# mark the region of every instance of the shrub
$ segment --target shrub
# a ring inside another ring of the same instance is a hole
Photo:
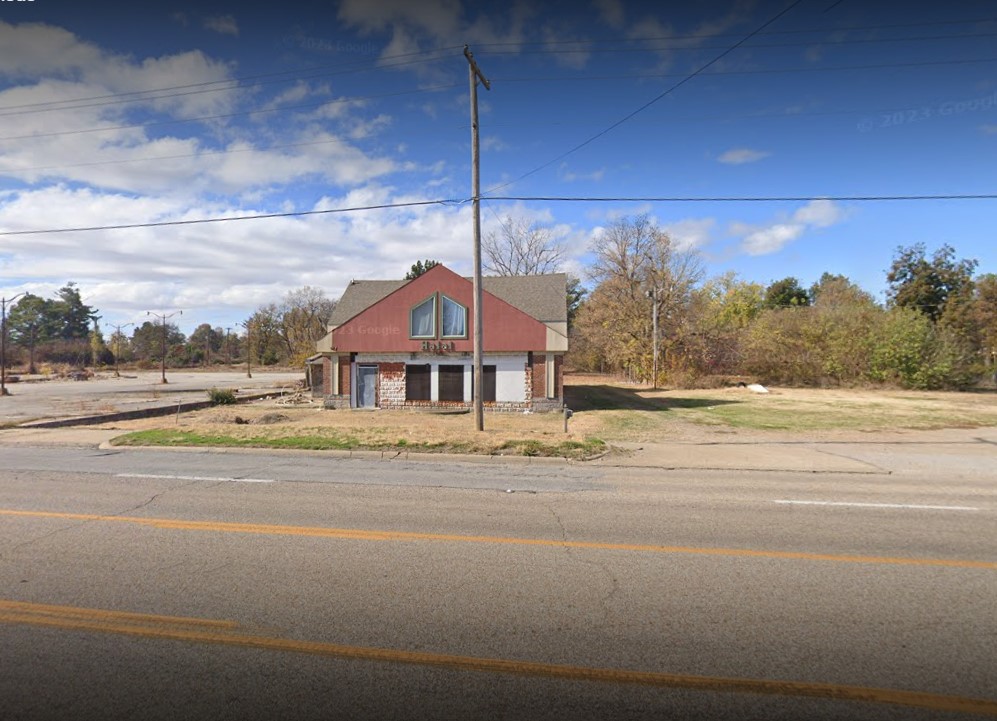
[[[213,404],[218,405],[226,405],[235,404],[236,402],[235,392],[231,389],[224,389],[212,388],[208,390],[208,395]]]

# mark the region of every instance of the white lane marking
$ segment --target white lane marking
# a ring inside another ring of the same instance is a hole
[[[255,483],[274,483],[274,479],[235,478],[233,477],[210,477],[178,475],[143,474],[133,473],[118,473],[115,477],[172,480],[200,481],[213,482],[232,482]]]
[[[795,500],[782,499],[773,501],[779,504],[834,506],[876,508],[883,508],[906,509],[929,510],[970,511],[978,511],[982,509],[976,507],[907,504],[877,503],[849,502],[819,501]]]

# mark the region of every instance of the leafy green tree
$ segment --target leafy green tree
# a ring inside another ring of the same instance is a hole
[[[973,311],[975,323],[979,331],[981,349],[988,358],[993,370],[997,373],[997,274],[983,274],[976,279],[974,304]]]
[[[193,363],[201,362],[209,363],[212,357],[219,358],[224,339],[224,330],[220,328],[212,328],[209,323],[202,323],[192,332],[187,341],[190,347],[189,355]]]
[[[824,272],[818,282],[812,285],[808,293],[811,305],[824,308],[842,306],[866,306],[871,307],[877,305],[873,296],[852,282],[846,276]]]
[[[163,361],[164,331],[162,322],[146,321],[134,329],[130,345],[135,358],[140,361]],[[186,337],[175,324],[167,322],[165,329],[166,334],[165,341],[167,364],[172,356],[176,362],[181,356]],[[178,354],[177,348],[182,350]]]
[[[977,265],[977,260],[955,260],[955,250],[946,244],[936,251],[930,259],[926,257],[925,244],[919,243],[909,247],[898,247],[890,270],[886,276],[889,285],[888,296],[892,306],[914,309],[925,314],[934,322],[941,319],[950,300],[969,297],[972,293],[973,273]]]
[[[578,311],[583,302],[588,291],[581,284],[581,280],[575,276],[569,275],[567,279],[566,292],[567,314],[567,318],[569,333],[573,327],[577,316]]]
[[[420,276],[432,268],[439,264],[439,261],[427,259],[424,261],[420,260],[413,264],[409,272],[405,276],[404,280],[412,280]]]
[[[707,375],[738,374],[745,331],[761,312],[764,298],[764,288],[759,284],[740,280],[735,273],[730,272],[706,282],[693,296],[692,303],[693,331],[689,351],[695,362],[695,373],[700,376]]]
[[[257,309],[244,324],[248,326],[247,333],[248,342],[247,348],[251,361],[261,365],[273,365],[279,362],[283,356],[284,347],[280,337],[281,329],[280,313],[276,304],[270,303]]]
[[[769,284],[765,292],[764,307],[769,308],[804,307],[810,305],[810,297],[806,290],[802,288],[798,280],[794,277],[787,277]]]
[[[951,330],[932,322],[930,315],[912,307],[893,307],[889,312],[878,336],[871,363],[871,377],[875,380],[896,384],[913,389],[967,388],[975,382],[980,372],[973,354]]]
[[[79,290],[74,282],[69,282],[57,292],[57,297],[51,307],[52,319],[56,326],[55,331],[56,336],[65,340],[88,339],[91,329],[91,323],[97,316],[96,310],[83,302]]]
[[[7,322],[9,336],[13,344],[28,349],[29,357],[29,374],[37,373],[35,351],[38,344],[46,342],[52,339],[54,330],[53,315],[51,307],[52,302],[35,295],[28,293],[21,297],[18,301],[10,310]]]

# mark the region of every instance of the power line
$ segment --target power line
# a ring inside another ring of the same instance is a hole
[[[87,108],[134,102],[143,102],[192,95],[250,88],[269,84],[372,71],[447,60],[446,54],[436,56],[377,65],[331,66],[316,66],[302,70],[287,71],[166,87],[69,99],[8,106],[0,106],[0,117],[4,116]],[[456,48],[443,48],[436,50],[396,55],[385,59],[394,59],[449,51]],[[173,90],[184,91],[159,95],[150,95]],[[337,72],[326,72],[336,68],[343,68]],[[247,85],[244,80],[255,80]],[[219,85],[226,87],[208,87]],[[70,103],[87,103],[74,105]]]
[[[970,200],[997,200],[997,193],[989,194],[968,194],[891,195],[858,195],[780,196],[719,196],[707,197],[685,196],[640,197],[626,196],[612,197],[602,196],[580,197],[556,196],[482,196],[482,200],[499,201],[577,202],[652,202],[673,203],[736,202],[740,203],[763,202],[806,202],[823,200],[842,202],[907,201]]]
[[[682,45],[662,46],[632,46],[628,40],[628,45],[624,47],[592,48],[579,47],[566,49],[542,49],[522,51],[513,50],[493,51],[488,56],[507,55],[553,55],[564,54],[641,53],[671,51],[695,51],[722,50],[725,46]],[[885,38],[860,38],[833,40],[810,40],[801,42],[753,44],[745,45],[745,49],[760,49],[783,48],[811,46],[867,44],[943,40],[963,40],[967,38],[993,38],[997,33],[965,33],[965,34]],[[662,38],[663,41],[671,38]],[[584,46],[585,42],[578,45]]]
[[[727,203],[795,202],[827,201],[846,202],[978,200],[997,200],[997,194],[965,194],[904,195],[863,195],[763,196],[716,196],[712,197],[682,196],[637,197],[633,196],[608,197],[604,196],[579,197],[561,196],[481,196],[482,201],[591,202]],[[437,205],[444,206],[459,206],[472,202],[470,198],[401,202],[320,210],[300,211],[184,220],[81,227],[69,227],[11,231],[0,231],[0,237],[163,227],[308,216]]]
[[[451,204],[458,201],[437,199],[439,200],[415,201],[319,210],[286,212],[251,215],[218,217],[188,220],[168,221],[81,227],[71,227],[13,231],[0,231],[0,236],[15,236],[116,230],[191,225],[226,222],[321,215],[387,209]]]
[[[754,34],[760,36],[802,34],[813,33],[831,33],[921,27],[936,27],[956,25],[971,25],[997,22],[997,17],[978,18],[978,19],[872,25],[773,30],[767,29]],[[527,42],[476,43],[477,48],[546,46],[613,43],[619,43],[621,40],[594,40],[577,38],[573,39]],[[646,42],[660,40],[681,40],[714,39],[726,37],[735,38],[739,36],[732,33],[702,33],[700,34],[653,36],[648,36],[629,38],[631,42]]]
[[[258,152],[263,153],[283,149],[337,143],[344,144],[348,141],[339,138],[271,146],[264,148],[249,147],[210,151],[206,150],[202,152],[160,156],[152,156],[101,161],[97,161],[55,165],[11,168],[5,171],[0,167],[0,172],[5,172],[11,175],[28,172],[50,170],[58,170],[71,168],[100,166],[192,158],[198,158],[239,153]]]
[[[486,194],[507,186],[512,185],[552,165],[586,146],[615,129],[684,85],[732,52],[801,3],[803,0],[796,0],[753,31],[712,59],[649,101],[616,122],[565,152],[515,179],[489,189]]]
[[[809,73],[917,67],[977,64],[997,62],[997,56],[988,58],[906,62],[840,66],[743,70],[712,71],[703,75],[709,77],[795,73]],[[634,73],[636,74],[568,76],[496,77],[497,82],[514,82],[523,83],[530,82],[612,80],[650,78],[688,78],[682,73]]]
[[[268,113],[275,113],[307,109],[363,100],[377,99],[424,93],[453,88],[463,84],[453,84],[429,86],[412,90],[406,90],[390,93],[339,98],[312,103],[265,109],[261,109],[187,118],[95,128],[90,128],[15,136],[0,137],[0,141],[19,140],[92,133],[180,124]]]

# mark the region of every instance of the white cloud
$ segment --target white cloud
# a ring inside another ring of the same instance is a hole
[[[763,255],[772,253],[779,250],[788,243],[798,238],[806,228],[803,224],[793,224],[779,223],[755,231],[747,235],[742,242],[742,248],[748,255]]]
[[[337,296],[352,278],[401,278],[417,258],[436,258],[460,273],[470,274],[471,207],[455,207],[434,206],[163,227],[3,237],[0,273],[10,284],[0,288],[57,288],[68,280],[77,281],[86,301],[99,309],[106,324],[141,320],[145,310],[184,308],[183,325],[192,328],[200,323],[225,324],[229,318],[244,318],[255,307],[307,284],[325,289],[330,296]],[[59,187],[0,195],[0,227],[12,230],[52,227],[52,207],[79,227],[157,220],[167,221],[252,214],[254,209],[223,204],[195,204]],[[323,198],[312,208],[322,210],[422,199],[399,194],[387,186],[365,185],[342,196]],[[570,231],[557,225],[559,235]]]
[[[997,124],[988,124],[981,126],[982,131],[986,134],[997,134]]]
[[[569,170],[567,164],[562,163],[559,169],[559,175],[560,179],[566,182],[589,181],[597,182],[602,180],[605,174],[605,169],[601,168],[596,170],[585,173],[577,172]]]
[[[622,0],[593,0],[593,3],[599,12],[601,19],[614,29],[619,29],[623,27],[625,20],[625,13]]]
[[[748,148],[737,148],[726,151],[718,157],[718,162],[737,165],[755,162],[769,156],[770,152],[756,150]]]
[[[754,226],[738,222],[730,223],[729,230],[732,235],[743,236],[740,246],[741,251],[749,255],[765,255],[777,252],[790,243],[796,240],[809,230],[826,228],[843,221],[847,216],[846,212],[830,200],[819,199],[811,201],[806,205],[798,209],[788,218],[781,218],[762,226]]]
[[[831,200],[823,199],[818,199],[811,201],[793,214],[793,219],[800,223],[819,228],[829,227],[841,221],[845,216],[845,211]]]
[[[211,30],[220,34],[226,34],[236,36],[240,35],[237,23],[235,19],[232,15],[224,15],[222,16],[209,16],[204,18],[203,25],[205,29]]]
[[[690,218],[663,225],[662,228],[672,240],[677,250],[684,251],[702,248],[709,243],[712,230],[715,225],[715,220],[711,218],[694,219]]]

